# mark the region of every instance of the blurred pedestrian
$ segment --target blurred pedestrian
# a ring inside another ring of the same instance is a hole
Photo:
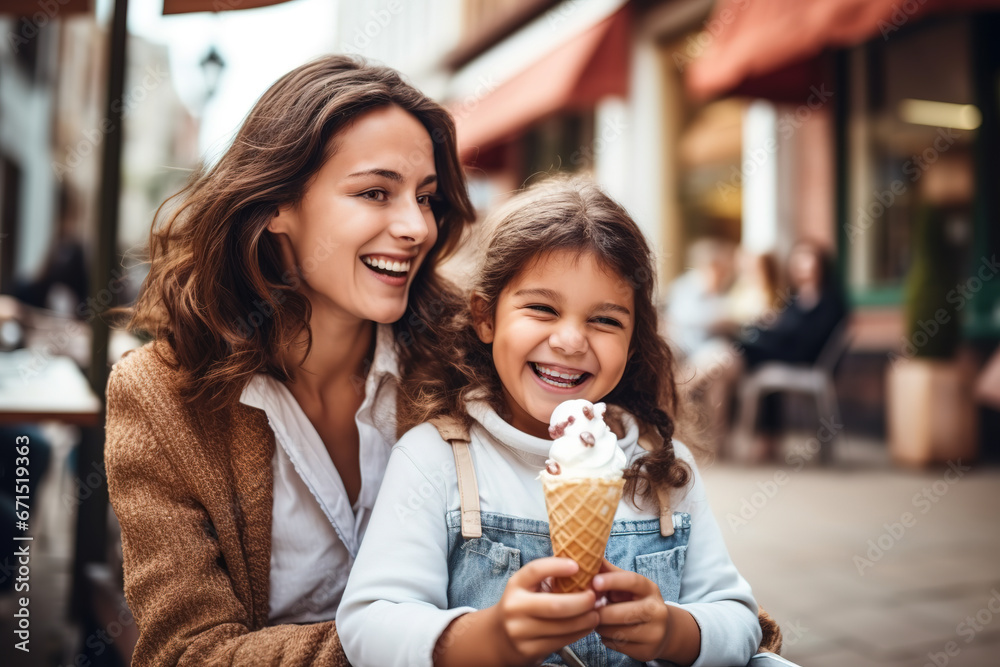
[[[833,268],[832,260],[820,246],[808,240],[797,242],[789,255],[787,272],[791,293],[789,302],[772,323],[753,327],[744,332],[741,342],[748,369],[752,369],[764,362],[773,361],[802,364],[813,364],[836,327],[847,316],[847,306]]]
[[[76,316],[79,306],[85,302],[89,288],[89,272],[84,246],[77,232],[80,213],[79,196],[65,183],[60,190],[56,233],[41,270],[33,279],[19,283],[14,287],[13,296],[23,303],[34,307],[51,310],[62,316]]]
[[[742,249],[738,253],[738,269],[735,281],[727,296],[730,318],[739,325],[756,324],[763,318],[775,313],[780,304],[778,273],[777,261],[772,253],[754,253]]]
[[[687,255],[689,270],[676,279],[670,287],[665,317],[667,336],[684,358],[696,358],[706,350],[712,347],[732,330],[732,321],[726,296],[734,276],[734,247],[730,242],[718,238],[706,237],[696,241],[689,247]]]
[[[705,449],[713,450],[719,447],[728,429],[729,395],[735,379],[729,375],[739,372],[737,356],[733,349],[732,340],[736,327],[728,294],[734,275],[734,245],[724,239],[708,237],[695,241],[689,248],[687,256],[690,269],[674,281],[670,289],[666,317],[666,333],[679,359],[678,388],[685,402],[690,405],[692,437],[698,437]]]
[[[770,324],[744,329],[739,343],[747,373],[768,362],[809,365],[815,364],[827,341],[847,315],[848,309],[833,267],[832,259],[822,247],[810,240],[801,240],[794,246],[789,256],[787,271],[791,294],[787,304]],[[756,441],[747,457],[752,459],[767,458],[777,455],[777,432],[780,426],[780,396],[770,395],[763,400]]]
[[[282,76],[254,105],[231,146],[215,166],[195,174],[150,240],[151,269],[129,323],[156,340],[117,363],[108,385],[106,462],[110,497],[121,525],[126,597],[140,628],[133,664],[346,665],[334,616],[396,437],[396,417],[419,393],[417,371],[426,365],[438,335],[437,322],[462,305],[456,289],[437,275],[437,264],[454,249],[473,214],[457,155],[453,121],[443,108],[404,82],[396,71],[343,56],[327,56]]]

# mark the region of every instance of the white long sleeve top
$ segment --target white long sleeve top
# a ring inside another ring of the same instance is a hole
[[[338,630],[348,659],[357,667],[430,666],[436,641],[454,618],[474,610],[469,607],[447,609],[448,566],[446,514],[461,507],[451,445],[442,439],[433,424],[424,424],[408,432],[393,448],[373,513],[338,610]],[[691,526],[678,604],[693,615],[701,630],[701,651],[694,667],[724,667],[747,664],[762,638],[751,588],[731,561],[718,526],[710,510],[701,479],[689,450],[675,441],[675,452],[695,470],[692,484],[672,497],[672,510],[691,514]],[[512,427],[484,403],[472,403],[470,413],[476,421],[470,433],[470,448],[476,471],[482,511],[548,521],[538,472],[544,467],[551,441],[533,437]],[[638,443],[638,425],[627,413],[624,417],[627,434],[619,441],[630,462],[645,452]],[[622,500],[615,519],[657,519],[658,507],[636,507]]]

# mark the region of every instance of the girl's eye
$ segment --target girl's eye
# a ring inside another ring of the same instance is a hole
[[[555,315],[556,313],[555,309],[550,306],[538,304],[527,305],[527,308],[550,314]]]
[[[363,192],[358,195],[361,198],[373,201],[377,201],[379,202],[386,201],[387,197],[387,193],[383,190],[378,189],[374,189]]]
[[[612,318],[608,317],[599,317],[593,320],[599,324],[620,328],[624,328],[623,327],[622,323]]]
[[[426,194],[424,195],[418,195],[417,200],[419,205],[424,206],[431,206],[439,201],[438,195],[434,194]]]

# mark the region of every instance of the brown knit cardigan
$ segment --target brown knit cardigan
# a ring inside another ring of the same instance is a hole
[[[121,360],[112,371],[107,390],[106,467],[111,502],[121,525],[126,597],[140,630],[132,665],[348,665],[333,621],[302,625],[268,626],[273,486],[272,456],[275,450],[274,437],[264,412],[238,403],[217,416],[185,405],[178,392],[178,372],[156,356],[153,345],[172,363],[173,357],[167,345],[153,342]]]

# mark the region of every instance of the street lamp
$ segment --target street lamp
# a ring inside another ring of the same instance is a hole
[[[227,65],[214,46],[210,47],[209,51],[200,62],[206,84],[205,103],[215,94],[224,69]]]

